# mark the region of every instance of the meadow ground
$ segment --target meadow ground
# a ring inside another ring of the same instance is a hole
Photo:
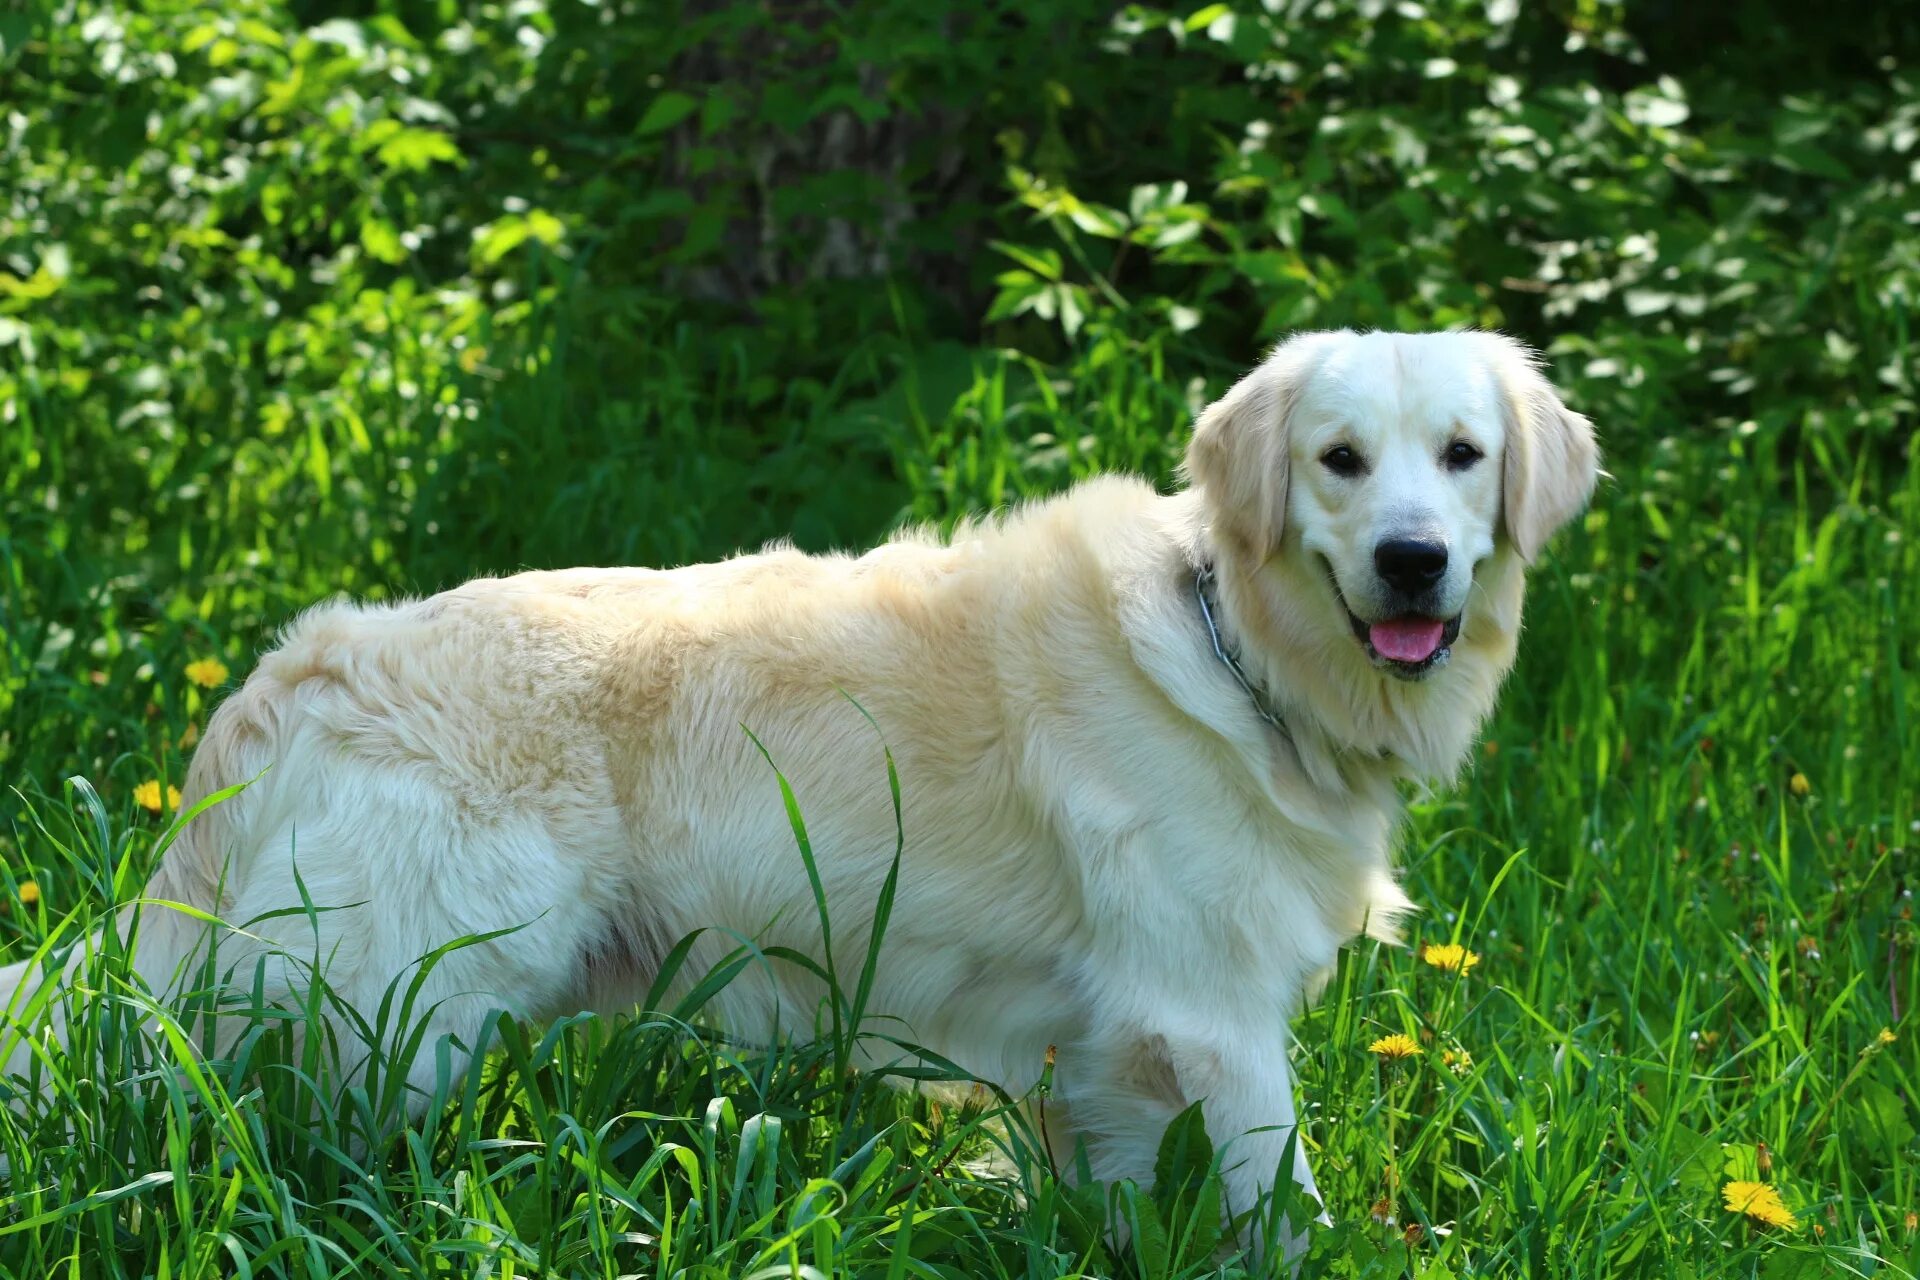
[[[526,565],[686,562],[793,531],[804,546],[864,545],[905,520],[946,521],[1111,468],[1168,476],[1194,403],[1291,324],[1504,324],[1549,348],[1555,375],[1600,427],[1613,476],[1535,572],[1518,668],[1467,773],[1412,803],[1402,862],[1419,915],[1408,949],[1357,943],[1297,1032],[1307,1136],[1335,1226],[1318,1231],[1303,1276],[1766,1277],[1920,1274],[1920,936],[1911,893],[1920,873],[1920,472],[1909,343],[1912,88],[1891,72],[1869,84],[1836,51],[1753,44],[1683,87],[1621,53],[1632,23],[1609,11],[1573,27],[1451,4],[1373,24],[1336,7],[1287,37],[1301,65],[1345,58],[1346,125],[1323,94],[1297,118],[1258,111],[1237,70],[1256,18],[1217,5],[1172,19],[1185,35],[1129,54],[1186,87],[1143,177],[1041,154],[1086,145],[1088,82],[1063,60],[1047,139],[969,128],[1005,153],[995,200],[956,213],[1003,237],[973,324],[904,282],[769,291],[752,323],[722,322],[626,251],[587,171],[619,165],[584,107],[546,171],[509,132],[416,129],[432,112],[400,101],[468,101],[613,92],[611,137],[654,149],[707,116],[639,74],[584,89],[535,65],[570,47],[646,60],[659,26],[612,37],[538,4],[475,21],[461,44],[381,18],[297,38],[277,5],[252,19],[86,9],[66,43],[0,38],[25,110],[4,154],[11,200],[0,286],[0,936],[10,960],[77,936],[142,883],[205,716],[297,608],[344,590],[381,599]],[[497,1034],[485,1067],[415,1129],[395,1125],[392,1072],[335,1105],[320,1048],[288,1035],[299,1011],[260,1010],[237,1058],[187,1069],[179,1014],[153,1008],[105,955],[75,997],[81,1053],[47,1055],[0,1125],[0,1275],[1239,1276],[1249,1264],[1217,1249],[1202,1135],[1171,1134],[1160,1189],[1083,1188],[1019,1150],[1007,1177],[980,1176],[1000,1102],[915,1099],[846,1069],[847,1035],[761,1052],[692,1024],[697,1005]],[[1265,170],[1252,125],[1271,116],[1302,160]],[[1476,168],[1495,134],[1535,166]],[[1823,89],[1780,87],[1804,63],[1832,77]],[[361,135],[330,142],[341,101]],[[96,130],[103,101],[135,123]]]
[[[1300,1071],[1331,1213],[1327,1273],[1390,1274],[1781,1275],[1916,1266],[1912,1006],[1920,991],[1912,907],[1916,733],[1910,668],[1920,590],[1913,540],[1920,473],[1864,451],[1824,460],[1756,456],[1737,435],[1668,441],[1657,469],[1619,475],[1537,574],[1519,670],[1467,776],[1414,804],[1403,863],[1421,916],[1409,951],[1364,942],[1348,952],[1324,1002],[1299,1023]],[[391,1134],[364,1156],[346,1155],[348,1131],[378,1122],[379,1096],[326,1115],[293,1062],[175,1079],[150,1067],[159,1042],[109,961],[84,1022],[109,1071],[46,1061],[53,1099],[3,1131],[13,1177],[0,1253],[15,1273],[127,1274],[224,1272],[246,1256],[256,1274],[421,1273],[442,1265],[477,1274],[738,1274],[795,1260],[829,1274],[1067,1274],[1087,1262],[1088,1235],[1044,1166],[1024,1165],[1021,1190],[969,1180],[953,1152],[979,1140],[972,1113],[907,1102],[839,1071],[831,1046],[766,1055],[735,1051],[662,1017],[507,1035],[480,1082],[422,1131]],[[19,801],[4,852],[13,953],[84,929],[106,900],[136,892],[195,728],[268,636],[230,627],[215,573],[176,596],[159,574],[131,587],[145,557],[99,558],[12,540],[6,598],[15,642],[37,655],[10,710],[8,772]],[[1761,1146],[1797,1229],[1767,1228],[1725,1209],[1722,1184],[1761,1179]],[[190,563],[209,533],[187,510],[147,535]],[[1209,1254],[1177,1233],[1145,1275],[1206,1274]],[[140,499],[135,489],[88,493],[58,517],[85,527]],[[1478,960],[1462,972],[1422,961],[1430,943],[1464,945]],[[1367,1046],[1395,1032],[1412,1037],[1413,1057],[1386,1061]],[[570,475],[520,473],[528,495],[564,491]],[[1718,510],[1710,536],[1689,517],[1709,501]],[[252,1066],[274,1058],[269,1020]]]

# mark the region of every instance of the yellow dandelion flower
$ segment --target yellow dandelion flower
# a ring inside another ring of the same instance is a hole
[[[1375,1054],[1388,1061],[1396,1061],[1417,1055],[1419,1051],[1418,1044],[1410,1037],[1404,1034],[1396,1033],[1375,1040],[1368,1047],[1368,1051]]]
[[[23,905],[31,906],[41,901],[41,889],[34,880],[27,880],[20,883],[17,890],[18,899]]]
[[[189,663],[184,669],[185,674],[191,682],[204,688],[214,688],[228,679],[229,671],[226,665],[216,658],[206,658]]]
[[[149,780],[136,786],[133,792],[133,798],[136,804],[152,813],[158,814],[164,810],[177,811],[181,801],[181,793],[176,786],[165,787],[164,803],[161,785],[158,780]]]
[[[1465,974],[1479,963],[1480,956],[1458,944],[1427,944],[1422,951],[1422,959],[1429,965],[1451,972]]]
[[[1732,1180],[1723,1187],[1722,1192],[1726,1209],[1730,1212],[1744,1214],[1754,1221],[1766,1225],[1791,1230],[1798,1226],[1798,1222],[1786,1207],[1775,1188],[1765,1183]]]
[[[1445,1050],[1442,1054],[1442,1064],[1452,1070],[1455,1074],[1465,1076],[1472,1070],[1473,1062],[1470,1052],[1464,1049],[1457,1050]]]
[[[1810,794],[1811,786],[1809,779],[1803,773],[1795,772],[1789,780],[1789,789],[1796,798],[1805,798]]]
[[[1897,1039],[1896,1035],[1888,1028],[1883,1028],[1877,1033],[1876,1040],[1879,1045],[1888,1046],[1896,1043]]]

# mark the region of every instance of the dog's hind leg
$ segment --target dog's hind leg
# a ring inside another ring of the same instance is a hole
[[[311,814],[304,824],[280,826],[235,860],[240,877],[224,917],[236,931],[224,937],[218,968],[234,973],[229,987],[245,991],[261,965],[260,989],[269,1000],[313,1008],[321,1022],[307,1031],[331,1038],[345,1083],[363,1083],[372,1075],[406,1085],[406,1115],[415,1116],[428,1104],[445,1061],[454,1088],[490,1015],[503,1012],[523,1020],[577,1012],[591,1004],[593,942],[601,937],[606,889],[591,858],[571,856],[536,812],[505,803],[482,812],[413,772],[385,769],[347,753],[316,747],[303,753],[273,785],[313,793],[297,805],[275,804],[275,811]]]

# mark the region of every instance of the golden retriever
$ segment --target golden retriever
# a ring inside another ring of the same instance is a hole
[[[1565,407],[1520,345],[1492,333],[1341,333],[1295,336],[1200,416],[1186,459],[1189,488],[1165,497],[1138,479],[1105,478],[943,539],[910,532],[858,558],[781,549],[680,569],[583,569],[480,580],[420,602],[322,606],[302,616],[212,719],[191,766],[185,803],[253,779],[244,791],[193,820],[152,878],[148,898],[185,903],[238,924],[301,904],[295,866],[313,905],[332,988],[370,1016],[389,984],[451,938],[523,927],[444,957],[421,992],[433,1033],[471,1038],[490,1009],[534,1019],[634,1003],[675,941],[703,925],[820,955],[814,899],[765,750],[791,781],[817,856],[844,972],[856,969],[897,836],[880,741],[897,757],[906,848],[870,1008],[906,1037],[1019,1094],[1058,1046],[1055,1094],[1100,1177],[1149,1179],[1164,1124],[1194,1099],[1227,1149],[1226,1187],[1237,1210],[1288,1176],[1317,1196],[1299,1143],[1287,1024],[1311,981],[1363,929],[1385,937],[1408,904],[1391,871],[1401,779],[1448,779],[1460,767],[1516,652],[1526,562],[1588,501],[1598,470],[1590,423]],[[751,1036],[810,1031],[823,990],[796,965],[746,971],[718,999],[717,1016]],[[139,929],[136,965],[162,991],[207,934],[193,916],[151,907]],[[223,938],[221,956],[247,974],[277,945],[314,956],[313,919],[296,913]],[[297,988],[299,968],[268,960],[269,982]],[[711,962],[734,943],[710,932],[693,955]],[[19,964],[0,976],[0,992],[33,985]]]

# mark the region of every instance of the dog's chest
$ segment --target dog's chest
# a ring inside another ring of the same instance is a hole
[[[1369,927],[1371,915],[1405,906],[1390,876],[1388,851],[1395,814],[1385,808],[1348,807],[1336,818],[1317,807],[1291,817],[1270,799],[1232,780],[1195,770],[1172,788],[1086,784],[1076,790],[1067,828],[1080,871],[1089,933],[1099,951],[1129,950],[1165,958],[1165,963],[1212,967],[1221,983],[1254,983],[1278,992],[1291,1008],[1310,976],[1333,962],[1340,946]]]

